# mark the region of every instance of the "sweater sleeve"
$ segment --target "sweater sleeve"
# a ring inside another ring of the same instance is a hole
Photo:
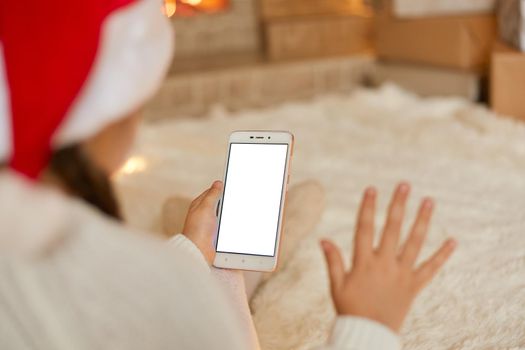
[[[388,328],[374,321],[363,318],[350,316],[340,316],[337,319],[331,336],[327,345],[317,350],[373,350],[377,349],[386,350],[401,350],[401,344],[398,336]]]
[[[175,250],[184,251],[190,255],[194,260],[196,264],[199,269],[204,269],[209,272],[210,271],[210,267],[208,263],[201,252],[194,243],[190,240],[183,234],[177,234],[172,237],[169,241],[170,246]]]
[[[401,344],[397,335],[386,327],[376,322],[363,318],[348,316],[340,316],[337,319],[330,338],[327,344],[316,350],[401,350]],[[250,339],[250,349],[258,349],[259,347],[257,338],[248,305],[243,282],[242,277],[238,271],[232,271],[216,269],[212,269],[212,274],[225,291],[230,303],[240,319],[244,335]],[[182,234],[177,234],[170,240],[170,244],[174,249],[186,251],[194,259],[197,266],[209,272],[210,268],[201,252],[187,237]]]
[[[227,270],[224,269],[210,268],[201,252],[192,241],[182,234],[178,234],[170,239],[170,243],[175,249],[184,250],[195,260],[200,267],[210,272],[223,290],[228,300],[232,310],[238,319],[243,332],[250,344],[249,349],[259,349],[257,334],[253,322],[249,307],[242,274],[241,271]]]

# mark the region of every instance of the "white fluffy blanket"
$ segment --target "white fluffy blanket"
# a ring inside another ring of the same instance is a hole
[[[418,201],[425,194],[437,199],[438,209],[423,255],[427,255],[450,235],[459,240],[458,251],[434,281],[418,298],[402,332],[405,349],[525,349],[525,126],[510,120],[498,118],[483,108],[458,99],[420,99],[393,86],[386,86],[377,91],[360,90],[348,96],[327,96],[309,102],[284,105],[276,108],[230,115],[219,108],[206,119],[168,121],[144,126],[136,152],[133,174],[118,178],[119,190],[125,199],[126,211],[135,213],[131,219],[136,226],[149,227],[157,221],[161,199],[172,193],[193,196],[222,174],[228,133],[237,129],[286,129],[295,133],[297,142],[291,182],[309,178],[318,178],[327,189],[327,209],[317,230],[302,242],[290,264],[262,286],[252,300],[253,313],[264,349],[305,349],[326,339],[334,314],[328,295],[325,267],[317,242],[320,236],[333,238],[349,255],[356,208],[363,188],[371,183],[379,187],[381,198],[381,218],[392,189],[399,180],[409,180],[415,186],[410,211],[411,217]]]

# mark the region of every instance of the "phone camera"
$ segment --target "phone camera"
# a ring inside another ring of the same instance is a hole
[[[268,139],[271,139],[270,135],[269,137],[268,135]]]
[[[253,139],[254,137],[255,136],[250,136],[250,139]]]

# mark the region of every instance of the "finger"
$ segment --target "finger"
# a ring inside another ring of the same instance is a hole
[[[427,198],[422,203],[419,209],[419,211],[409,236],[402,249],[399,258],[402,263],[408,266],[413,266],[415,263],[419,254],[429,228],[430,223],[432,216],[434,207],[434,203],[431,199]]]
[[[207,207],[211,207],[215,211],[217,203],[222,193],[223,186],[221,181],[215,181],[210,188],[205,196],[203,197],[199,206],[203,205]]]
[[[400,233],[402,226],[405,213],[407,199],[410,191],[410,187],[409,184],[403,182],[397,186],[389,207],[387,219],[383,232],[379,249],[379,254],[390,254],[395,255],[397,251]]]
[[[358,215],[355,235],[354,254],[354,264],[365,259],[372,254],[373,250],[374,223],[377,192],[375,188],[370,187],[365,190]]]
[[[322,240],[321,244],[325,257],[327,265],[330,282],[330,287],[333,294],[336,291],[340,290],[343,284],[345,271],[343,259],[339,250],[334,244],[326,240]]]
[[[421,265],[416,271],[416,280],[419,288],[427,284],[435,275],[441,268],[448,259],[454,250],[456,248],[457,244],[455,240],[449,239],[444,243],[439,250],[434,253],[434,255]]]
[[[220,181],[214,181],[210,187],[203,192],[196,198],[192,201],[190,208],[194,208],[200,205],[200,204],[204,198],[208,195],[209,191],[215,187],[218,187],[222,189],[222,182]]]
[[[219,188],[221,191],[223,188],[223,182],[218,180],[216,180],[212,183],[211,188]]]
[[[210,189],[209,188],[207,189],[201,193],[198,197],[193,200],[190,206],[190,209],[192,209],[198,206],[202,200],[208,193]]]

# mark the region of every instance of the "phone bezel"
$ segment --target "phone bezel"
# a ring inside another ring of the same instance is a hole
[[[294,135],[287,131],[236,131],[230,134],[228,145],[228,152],[226,156],[223,179],[226,180],[227,167],[232,143],[267,144],[287,144],[288,148],[285,167],[284,181],[279,213],[275,252],[274,256],[263,256],[246,254],[234,253],[217,252],[213,264],[216,267],[220,268],[257,271],[273,271],[277,267],[282,233],[284,206],[288,189],[291,160],[293,155]],[[221,197],[218,209],[218,219],[222,213],[222,195]]]

